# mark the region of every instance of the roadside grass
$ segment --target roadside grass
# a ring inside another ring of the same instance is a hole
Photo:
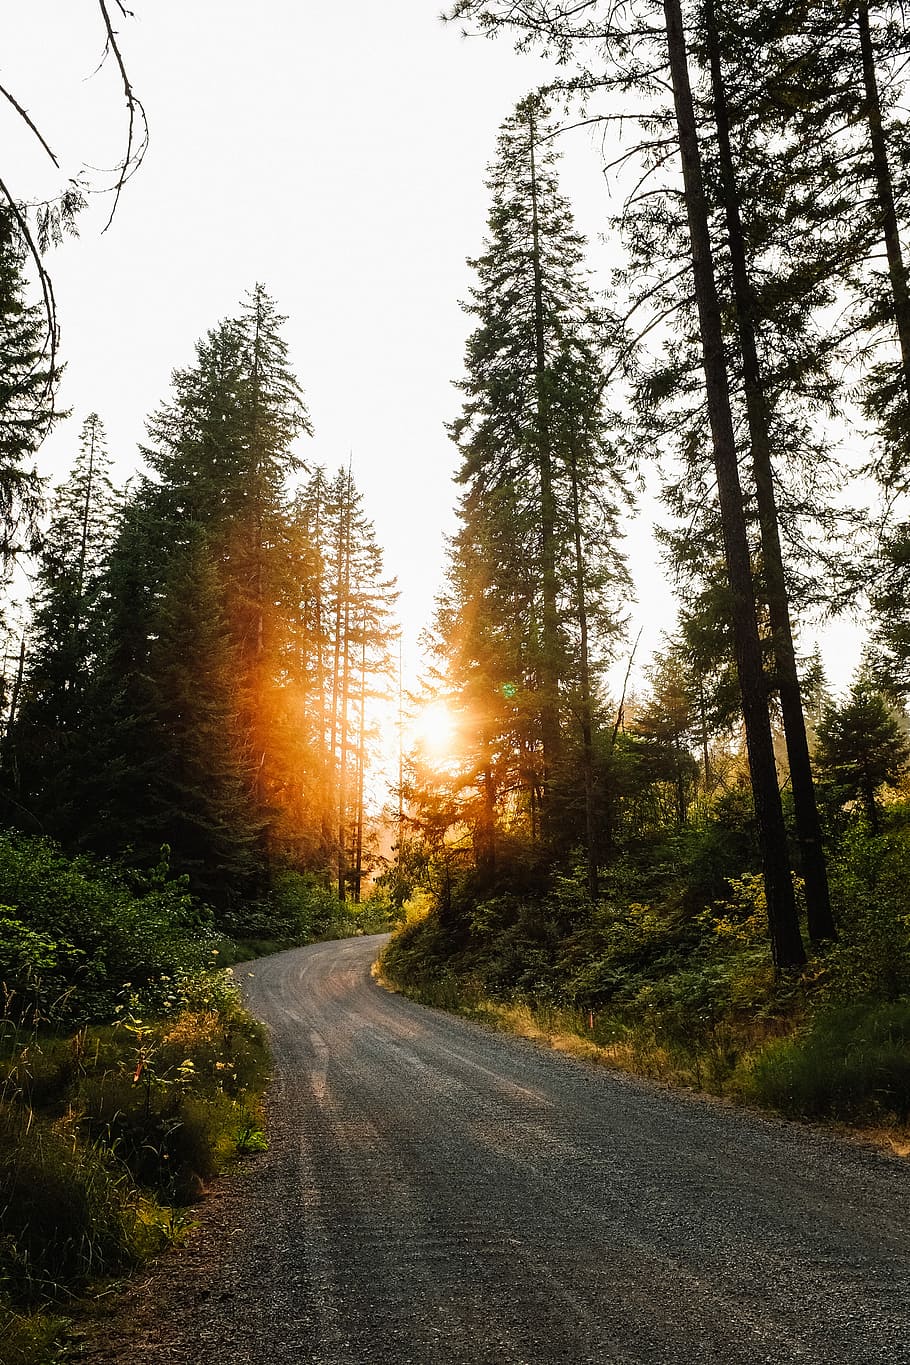
[[[476,975],[459,976],[449,969],[434,979],[423,960],[419,974],[409,970],[422,955],[411,950],[402,955],[393,939],[380,958],[376,976],[387,986],[429,1006],[453,1012],[491,1028],[524,1037],[565,1053],[674,1086],[723,1097],[798,1120],[846,1127],[900,1155],[910,1155],[910,1000],[865,998],[842,1004],[831,994],[829,969],[810,966],[809,981],[784,983],[776,1000],[771,993],[762,1009],[701,1010],[685,995],[686,971],[663,981],[659,993],[639,992],[631,1004],[596,1010],[521,997],[495,998]]]
[[[191,1222],[190,1205],[202,1195],[206,1182],[238,1156],[265,1149],[261,1100],[270,1066],[264,1029],[243,1008],[236,986],[221,971],[185,982],[174,1013],[149,1019],[126,1013],[115,1023],[64,1030],[9,1017],[0,1022],[0,1359],[13,1365],[35,1365],[55,1359],[54,1346],[65,1332],[65,1319],[107,1277],[130,1271],[183,1237]]]
[[[838,941],[813,949],[803,972],[775,973],[767,940],[767,917],[762,878],[754,871],[739,871],[741,852],[718,844],[719,827],[694,828],[621,855],[603,874],[598,899],[590,900],[580,868],[556,875],[543,887],[485,890],[469,877],[452,883],[442,911],[426,896],[386,946],[380,963],[384,979],[415,999],[625,1070],[774,1111],[787,1117],[849,1127],[902,1152],[910,1148],[910,925],[906,893],[910,872],[910,822],[899,810],[879,834],[852,820],[839,831],[829,854],[829,880],[838,927]],[[794,878],[796,900],[802,906],[804,888]]]
[[[214,1176],[236,1157],[266,1149],[262,1103],[269,1065],[265,1033],[243,1007],[236,987],[224,967],[322,939],[385,931],[398,916],[387,896],[377,892],[360,905],[341,907],[328,879],[284,869],[263,897],[217,913],[192,896],[187,878],[172,876],[166,846],[156,867],[143,870],[87,856],[72,857],[49,840],[0,831],[0,1361],[28,1365],[54,1360],[61,1320],[106,1277],[127,1273],[184,1235],[191,1222],[191,1207]]]
[[[417,984],[401,977],[382,954],[375,975],[382,984],[422,1004],[451,1012],[496,1030],[537,1041],[557,1051],[678,1086],[744,1098],[744,1078],[753,1057],[780,1029],[780,1023],[760,1022],[712,1029],[710,1038],[687,1037],[663,1030],[655,1020],[634,1021],[617,1013],[599,1012],[523,999],[499,1000],[488,996],[477,979],[459,979],[451,974],[434,983],[424,978]]]
[[[45,1313],[27,1313],[17,1312],[4,1304],[0,1297],[0,1359],[7,1365],[48,1365],[62,1359],[59,1345],[67,1327],[66,1318]]]
[[[770,1044],[753,1060],[747,1092],[752,1099],[788,1115],[811,1119],[833,1119],[846,1123],[869,1127],[895,1123],[905,1130],[910,1118],[910,999],[891,1001],[868,1000],[830,1008],[814,1017],[806,1029]]]

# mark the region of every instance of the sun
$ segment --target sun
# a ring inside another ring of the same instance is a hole
[[[426,759],[437,762],[450,758],[455,747],[457,727],[455,716],[445,702],[436,700],[422,707],[415,720],[413,731],[415,739]]]

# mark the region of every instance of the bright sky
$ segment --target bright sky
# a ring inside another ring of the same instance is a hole
[[[171,369],[191,362],[195,340],[228,313],[255,280],[263,281],[289,319],[286,334],[317,432],[302,454],[333,467],[353,456],[355,476],[402,594],[400,608],[411,669],[442,578],[445,534],[454,526],[453,450],[443,427],[459,410],[458,379],[470,321],[458,306],[472,280],[464,259],[480,250],[489,199],[483,179],[501,121],[547,70],[536,58],[516,56],[506,40],[465,39],[438,18],[441,0],[353,0],[303,4],[298,0],[132,0],[137,18],[118,24],[130,77],[148,112],[151,142],[145,165],[127,187],[109,232],[100,202],[84,219],[81,237],[51,257],[66,366],[61,402],[74,412],[46,446],[45,470],[65,474],[84,415],[100,412],[121,477],[136,467],[146,417],[168,394]],[[28,0],[4,26],[0,78],[33,116],[69,174],[84,161],[110,166],[119,152],[126,127],[114,67],[89,80],[104,47],[96,0]],[[605,272],[611,250],[595,240],[613,207],[596,148],[585,131],[566,136],[563,187],[573,200],[579,225],[592,239],[591,265]],[[633,633],[643,624],[642,663],[674,613],[645,518],[628,541],[640,599],[633,611]],[[0,109],[4,169],[14,194],[52,185],[14,115]],[[832,652],[834,681],[846,680],[856,653],[849,631]]]

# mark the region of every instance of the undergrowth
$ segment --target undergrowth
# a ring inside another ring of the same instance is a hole
[[[446,907],[422,906],[392,939],[382,958],[385,980],[418,1000],[649,1076],[768,1107],[790,1116],[877,1128],[910,1124],[910,914],[905,897],[910,878],[910,842],[901,827],[875,837],[855,826],[845,830],[830,863],[831,890],[839,921],[839,942],[814,952],[805,972],[775,977],[767,943],[763,883],[753,872],[718,878],[718,859],[707,857],[706,840],[687,834],[656,847],[645,857],[620,859],[608,873],[596,904],[588,901],[580,873],[554,877],[544,895],[506,891],[479,896],[471,880],[449,889]]]
[[[65,1030],[40,1017],[25,1020],[11,1008],[0,1023],[0,1359],[28,1363],[48,1360],[49,1343],[59,1337],[61,1310],[104,1277],[130,1270],[180,1238],[188,1223],[187,1208],[228,1160],[265,1147],[260,1101],[269,1064],[264,1032],[241,1005],[237,989],[224,972],[211,972],[175,986],[171,1013],[146,1018],[127,1010],[113,1023]]]
[[[396,914],[388,899],[376,894],[360,906],[341,906],[325,879],[287,869],[278,871],[262,898],[218,915],[191,894],[187,878],[172,876],[165,846],[158,866],[145,870],[85,856],[71,857],[51,841],[0,831],[0,1359],[7,1365],[38,1365],[54,1358],[63,1320],[71,1305],[105,1277],[127,1272],[184,1235],[190,1207],[228,1160],[266,1148],[261,1102],[268,1067],[265,1034],[244,1008],[224,965],[318,939],[384,931]]]

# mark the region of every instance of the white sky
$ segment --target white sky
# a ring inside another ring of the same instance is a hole
[[[171,369],[191,363],[195,339],[235,308],[245,290],[261,279],[288,316],[287,337],[317,433],[300,453],[333,468],[353,454],[354,473],[402,594],[400,608],[411,665],[443,574],[444,536],[454,525],[453,449],[443,428],[460,407],[455,388],[470,322],[459,306],[472,280],[464,259],[480,249],[488,204],[484,175],[501,121],[547,71],[539,60],[514,54],[507,40],[466,39],[438,19],[440,0],[309,0],[132,0],[137,18],[118,23],[130,77],[148,112],[152,140],[145,164],[126,189],[109,232],[101,202],[84,218],[81,237],[51,257],[66,366],[61,402],[73,411],[45,448],[44,469],[65,474],[85,414],[100,412],[121,477],[136,466],[146,417],[168,394]],[[87,82],[101,55],[103,37],[95,0],[31,0],[4,23],[0,79],[30,111],[70,175],[84,162],[110,166],[119,151],[126,125],[113,66]],[[592,238],[591,265],[605,272],[611,253],[594,240],[614,206],[601,173],[599,152],[584,131],[566,137],[563,187],[573,201],[579,226]],[[643,625],[642,664],[673,616],[672,597],[659,570],[647,518],[640,520],[627,544],[639,593],[631,634]],[[31,194],[52,183],[14,115],[0,109],[5,174],[14,193]],[[827,661],[834,682],[845,683],[856,659],[855,631],[836,633]]]

